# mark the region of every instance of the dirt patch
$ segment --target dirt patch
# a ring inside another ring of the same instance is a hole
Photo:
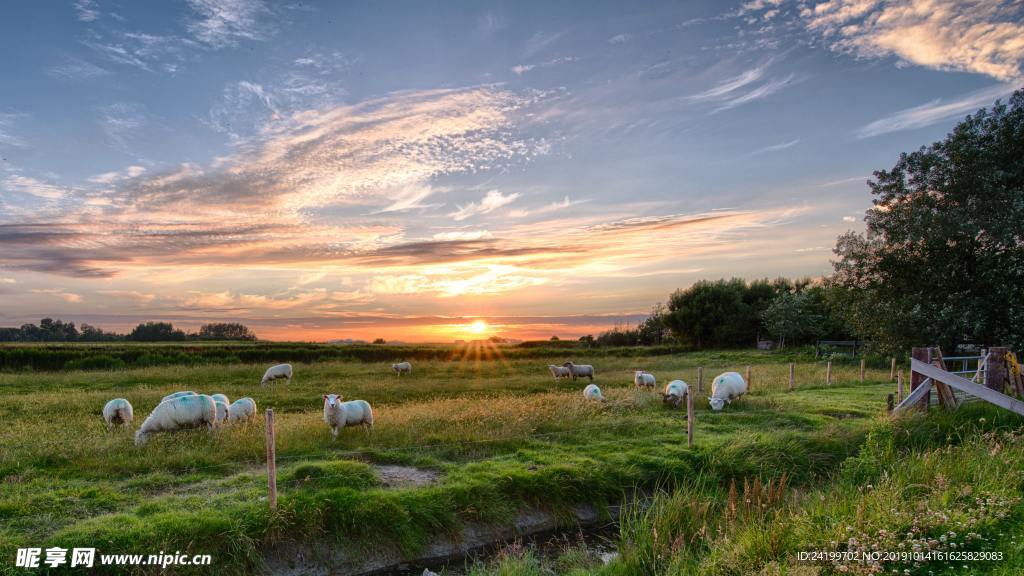
[[[426,486],[436,483],[440,477],[439,473],[429,470],[397,465],[374,465],[373,468],[384,486],[392,488],[406,488]]]

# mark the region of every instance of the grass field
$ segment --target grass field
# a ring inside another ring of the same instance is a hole
[[[416,361],[413,376],[397,380],[384,362],[326,362],[296,365],[293,385],[259,386],[264,365],[237,364],[157,367],[110,371],[0,373],[0,571],[11,570],[16,547],[95,546],[105,552],[155,553],[161,550],[212,554],[218,573],[250,573],[260,569],[265,546],[295,540],[332,540],[367,554],[386,548],[413,554],[436,532],[457,533],[466,522],[508,523],[522,506],[535,506],[563,513],[579,502],[611,506],[636,493],[663,492],[641,516],[626,518],[620,560],[599,568],[584,552],[568,553],[556,572],[605,570],[615,574],[724,573],[756,572],[793,549],[801,538],[819,538],[847,518],[862,519],[860,495],[847,492],[887,477],[884,459],[926,462],[914,478],[928,473],[927,461],[963,461],[964,454],[927,456],[954,433],[970,437],[965,429],[1008,430],[1021,423],[1005,415],[975,407],[947,419],[905,420],[916,432],[900,437],[884,415],[885,395],[893,391],[887,367],[869,369],[864,384],[853,364],[834,365],[832,386],[825,386],[824,363],[800,362],[796,369],[796,391],[788,391],[788,357],[763,353],[726,352],[627,358],[612,356],[592,359],[608,403],[588,403],[580,393],[584,383],[552,382],[543,359],[483,360],[471,354],[454,361]],[[267,512],[263,422],[228,428],[213,435],[200,431],[154,437],[144,448],[135,448],[129,431],[106,432],[99,412],[108,399],[122,395],[134,403],[137,427],[163,395],[181,389],[254,397],[260,409],[275,408],[280,502],[277,514]],[[742,371],[752,365],[751,394],[722,413],[710,412],[703,397],[696,402],[696,446],[686,448],[685,414],[663,408],[659,397],[632,388],[632,369],[640,366],[657,374],[660,384],[677,377],[696,385],[696,368],[703,365],[705,382],[724,370]],[[334,443],[321,419],[321,395],[330,391],[374,405],[376,424],[371,434],[348,428]],[[432,470],[440,476],[435,484],[405,488],[383,487],[371,465],[391,463]],[[730,511],[729,485],[733,484],[772,485],[774,494],[762,513]],[[1021,509],[1010,497],[1021,489],[1021,475],[992,467],[991,489],[1010,517]],[[511,574],[551,568],[526,554],[474,569]],[[681,533],[680,522],[702,535],[643,543],[653,526],[663,526],[662,534]],[[955,442],[958,450],[990,451],[995,438]],[[1019,450],[1004,439],[1006,470],[1024,462]],[[783,521],[792,526],[784,546],[767,536]],[[727,535],[734,544],[726,553],[714,544]],[[686,515],[707,508],[695,521]],[[573,351],[576,362],[592,360]]]

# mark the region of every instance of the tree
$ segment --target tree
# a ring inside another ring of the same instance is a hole
[[[248,327],[239,323],[213,323],[201,325],[198,335],[199,339],[220,340],[242,340],[247,341],[256,340],[256,335],[250,331]]]
[[[777,338],[779,348],[784,349],[787,337],[797,338],[806,333],[817,320],[811,311],[808,302],[808,294],[783,291],[778,294],[768,305],[761,315],[764,325],[768,332]]]
[[[894,350],[917,344],[936,344],[949,349],[962,342],[1024,346],[1024,302],[1019,293],[1024,281],[1024,161],[1024,91],[1015,92],[1008,105],[998,103],[990,110],[984,108],[957,125],[945,140],[902,156],[891,170],[877,170],[869,184],[874,204],[865,217],[866,233],[848,233],[837,239],[832,284],[841,289],[835,293],[837,308],[860,337],[872,339],[880,348]]]
[[[749,307],[743,300],[747,284],[741,279],[723,280],[714,281],[700,281],[685,289],[677,290],[670,295],[664,320],[665,324],[679,340],[692,343],[698,348],[709,346],[735,345],[736,333],[743,330],[737,323],[746,324]],[[755,334],[749,334],[751,340]]]
[[[372,343],[375,344],[384,344],[386,343],[385,339],[381,338],[377,337],[379,338],[374,339]]]
[[[129,339],[136,341],[184,341],[186,336],[183,331],[174,329],[172,323],[160,322],[147,322],[142,324],[137,325],[129,335]]]

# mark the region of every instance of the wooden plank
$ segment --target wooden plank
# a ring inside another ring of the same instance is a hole
[[[911,357],[924,362],[931,363],[931,349],[923,347],[913,347],[911,353]],[[912,393],[924,378],[922,375],[911,371],[909,375],[910,377],[910,389]],[[930,400],[930,393],[925,395],[921,402],[921,408],[926,411],[929,408]]]
[[[935,388],[938,394],[939,402],[945,409],[955,410],[957,406],[956,400],[951,388],[941,381],[935,380]],[[937,367],[945,371],[946,369],[945,363],[942,358],[941,349],[935,348],[932,355],[933,364]]]
[[[947,372],[929,364],[912,359],[911,364],[912,371],[923,375],[931,379],[940,379],[946,384],[964,392],[1011,411],[1024,416],[1024,402],[987,387],[972,382],[958,375]]]
[[[932,380],[927,378],[917,384],[919,385],[913,390],[894,408],[893,413],[896,414],[913,407],[923,398],[925,398],[932,386]]]

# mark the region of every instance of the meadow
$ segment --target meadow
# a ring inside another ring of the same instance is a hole
[[[162,550],[212,554],[218,573],[254,573],[264,568],[265,551],[298,542],[323,542],[356,556],[391,555],[415,557],[435,534],[459,535],[468,525],[508,525],[525,509],[544,509],[571,523],[573,506],[590,503],[607,516],[624,501],[619,558],[606,566],[582,548],[551,559],[516,553],[469,568],[480,574],[602,573],[619,574],[745,573],[786,569],[797,549],[848,547],[848,529],[866,534],[887,523],[921,526],[919,501],[935,509],[987,497],[984,515],[969,505],[947,522],[928,517],[930,530],[965,522],[988,539],[1020,515],[1023,453],[1013,434],[1022,421],[978,405],[954,414],[892,420],[885,416],[885,395],[894,391],[887,360],[876,359],[861,383],[857,365],[836,359],[831,386],[825,383],[825,364],[799,355],[745,352],[587,356],[580,349],[564,353],[577,362],[592,362],[608,403],[586,402],[580,393],[584,382],[552,381],[543,358],[513,358],[494,349],[466,349],[442,359],[415,361],[413,376],[397,379],[385,361],[330,361],[296,364],[293,384],[259,385],[265,363],[212,363],[109,370],[10,371],[0,374],[0,571],[12,570],[15,548],[31,546],[95,546],[105,552],[155,553]],[[106,400],[122,395],[134,403],[137,427],[163,395],[181,389],[255,398],[259,409],[275,409],[279,504],[275,513],[267,509],[264,423],[156,436],[143,449],[133,446],[130,430],[105,431],[100,412]],[[724,370],[744,371],[751,365],[751,393],[721,413],[709,411],[703,395],[695,401],[695,446],[687,449],[685,412],[666,409],[657,395],[632,388],[632,370],[641,367],[657,374],[660,385],[676,377],[695,385],[697,368],[703,366],[705,383]],[[349,428],[334,443],[322,418],[322,393],[365,399],[374,406],[376,425],[371,433]],[[382,465],[402,465],[426,472],[430,482],[397,485],[379,476]],[[796,358],[796,390],[788,391],[788,362]],[[839,570],[838,566],[806,564],[794,569]],[[912,492],[906,518],[896,501]],[[999,457],[982,458],[1000,445]]]

